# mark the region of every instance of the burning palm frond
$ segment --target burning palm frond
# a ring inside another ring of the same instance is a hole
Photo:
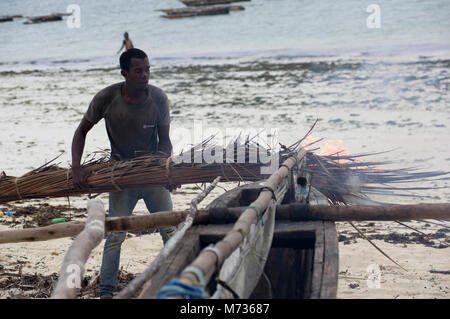
[[[371,161],[363,162],[361,158],[379,154],[380,153],[350,155],[342,156],[334,155],[320,156],[310,152],[307,155],[307,169],[312,173],[312,179],[311,184],[335,202],[346,203],[345,197],[350,195],[359,197],[368,200],[368,195],[401,196],[420,196],[411,191],[429,190],[430,187],[395,186],[395,184],[405,183],[422,182],[443,179],[441,177],[450,173],[441,171],[422,172],[418,172],[416,168],[388,169],[383,169],[382,167],[393,162],[385,161]]]

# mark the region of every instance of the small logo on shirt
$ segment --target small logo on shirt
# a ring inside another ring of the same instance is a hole
[[[145,129],[149,128],[153,128],[156,126],[154,125],[143,125],[144,130]]]

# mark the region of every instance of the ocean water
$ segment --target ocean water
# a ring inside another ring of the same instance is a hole
[[[162,18],[158,9],[184,7],[178,0],[103,0],[91,1],[59,0],[2,0],[0,4],[0,14],[5,15],[21,14],[25,16],[35,16],[58,12],[64,12],[71,3],[80,7],[80,28],[69,28],[66,21],[28,25],[21,20],[0,24],[0,38],[2,45],[0,60],[2,64],[18,62],[61,64],[72,62],[116,63],[115,53],[120,47],[123,32],[128,31],[136,46],[148,52],[156,60],[202,58],[292,55],[301,56],[360,54],[389,55],[424,53],[448,50],[450,46],[450,0],[417,0],[375,1],[347,0],[343,1],[321,0],[316,1],[296,0],[255,0],[239,3],[246,9],[225,15],[170,20]],[[366,11],[370,4],[378,4],[380,11],[380,28],[368,28],[367,19],[371,14]]]
[[[181,148],[179,128],[186,128],[193,132],[195,122],[201,121],[204,127],[219,130],[244,127],[278,129],[281,144],[290,144],[304,136],[314,121],[318,120],[312,136],[325,139],[326,143],[344,146],[352,153],[392,151],[374,156],[373,160],[392,161],[391,168],[414,167],[427,171],[450,171],[449,135],[450,131],[450,36],[450,1],[343,1],[255,0],[239,3],[246,9],[226,15],[169,20],[161,17],[162,13],[156,10],[184,6],[176,0],[118,1],[4,1],[0,2],[0,15],[20,14],[33,16],[65,11],[69,3],[80,6],[80,28],[69,28],[66,21],[27,25],[21,19],[0,24],[0,169],[11,175],[20,175],[54,157],[61,151],[66,152],[57,160],[65,167],[70,161],[70,149],[73,133],[94,94],[107,85],[121,81],[116,52],[121,44],[123,31],[128,31],[135,46],[144,49],[149,55],[152,68],[150,82],[165,90],[171,102],[172,120],[172,139],[177,148]],[[420,184],[430,190],[420,192],[424,197],[412,197],[398,200],[406,202],[448,202],[450,198],[449,180],[444,179]],[[110,148],[102,121],[89,133],[85,153]],[[372,3],[380,7],[380,28],[368,28],[367,19],[372,13],[365,11]]]

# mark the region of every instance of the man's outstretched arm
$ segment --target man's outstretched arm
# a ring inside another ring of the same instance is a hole
[[[88,189],[87,178],[90,175],[80,166],[81,159],[85,144],[86,137],[88,132],[95,125],[90,122],[84,118],[83,118],[80,123],[74,134],[71,150],[72,154],[72,175],[74,187],[77,189]]]

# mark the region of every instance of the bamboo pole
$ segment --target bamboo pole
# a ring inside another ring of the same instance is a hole
[[[155,213],[149,215],[122,217],[105,218],[105,232],[122,231],[143,230],[168,226],[176,226],[184,221],[190,211],[164,211]],[[0,231],[0,244],[8,243],[27,242],[32,242],[50,240],[61,238],[77,236],[84,229],[85,223],[80,221],[61,223],[48,226],[32,228],[13,230]],[[208,214],[208,210],[201,210],[201,216],[196,220],[207,220]]]
[[[441,203],[439,204],[423,204],[380,206],[308,206],[299,204],[277,205],[276,220],[312,221],[316,220],[337,221],[399,221],[433,219],[450,219],[450,203]],[[165,211],[139,216],[105,218],[105,232],[120,231],[135,231],[170,226],[176,226],[183,222],[189,214],[188,210],[180,211]],[[62,223],[43,227],[14,230],[0,231],[0,243],[31,242],[49,240],[76,236],[83,230],[85,223],[80,221]],[[206,209],[198,210],[193,224],[207,224],[213,222],[210,211]],[[244,207],[227,208],[227,214],[224,222],[233,222],[238,219]],[[294,215],[290,211],[297,211]]]
[[[220,241],[214,245],[215,251],[207,250],[203,250],[190,266],[183,271],[178,279],[189,286],[197,285],[200,280],[195,273],[188,269],[197,268],[203,275],[204,282],[207,283],[212,275],[216,270],[217,260],[225,260],[242,242],[249,233],[251,225],[256,219],[267,207],[272,199],[272,192],[268,189],[262,191],[256,200],[250,204],[248,208],[241,215],[230,232]],[[289,172],[295,164],[302,160],[306,153],[305,149],[300,149],[297,154],[288,158],[277,171],[270,176],[264,184],[264,186],[273,190],[279,185],[283,178],[287,176]]]
[[[199,195],[191,201],[190,210],[183,224],[179,226],[176,232],[165,245],[156,258],[144,272],[140,276],[136,278],[115,297],[115,299],[128,299],[133,297],[145,283],[143,290],[144,293],[151,282],[150,280],[153,275],[160,267],[163,262],[174,250],[178,242],[182,239],[186,232],[191,226],[193,223],[198,210],[197,205],[215,188],[221,177],[219,176]]]
[[[32,242],[49,240],[67,237],[72,237],[77,235],[84,229],[85,223],[81,221],[74,221],[76,222],[61,223],[48,226],[32,228],[13,230],[0,231],[0,244],[8,243],[27,242]]]
[[[58,282],[55,289],[52,294],[51,298],[56,299],[63,299],[76,298],[78,292],[81,287],[81,283],[85,270],[85,264],[91,252],[102,240],[104,236],[104,229],[105,211],[102,202],[98,199],[93,199],[87,203],[88,216],[85,228],[75,239],[72,245],[67,252],[62,265]]]
[[[187,209],[182,211],[163,211],[147,215],[123,217],[110,217],[105,219],[105,232],[130,231],[136,231],[171,226],[176,226],[183,222],[190,212]],[[48,226],[32,228],[0,231],[0,244],[10,243],[43,241],[76,236],[84,229],[85,223],[80,221],[61,223]],[[198,214],[194,220],[194,223],[207,223],[209,220],[209,210],[203,209],[198,211]],[[241,208],[231,208],[230,210],[234,215],[236,220]]]

